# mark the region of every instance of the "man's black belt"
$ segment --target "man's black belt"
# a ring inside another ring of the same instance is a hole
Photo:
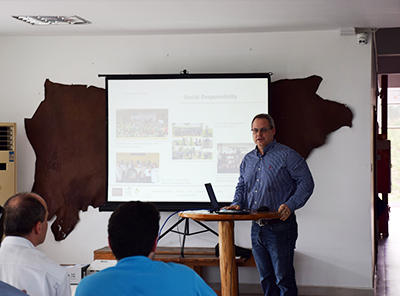
[[[255,224],[256,223],[260,226],[266,226],[274,224],[281,222],[283,221],[279,219],[258,219],[260,220],[255,220]]]

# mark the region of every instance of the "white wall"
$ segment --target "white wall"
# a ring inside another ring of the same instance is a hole
[[[303,78],[314,74],[322,77],[323,81],[317,93],[323,98],[347,104],[354,113],[353,128],[344,127],[329,136],[326,145],[313,151],[308,160],[316,184],[314,194],[304,208],[298,211],[299,233],[295,262],[298,284],[306,286],[325,286],[370,289],[372,285],[372,258],[370,192],[371,151],[370,130],[371,126],[370,87],[371,45],[358,45],[355,36],[340,36],[338,31],[311,32],[146,36],[80,37],[0,37],[0,60],[0,121],[5,122],[17,122],[18,191],[31,190],[34,179],[35,155],[26,137],[23,122],[24,118],[31,118],[44,97],[44,81],[48,77],[51,81],[66,84],[84,84],[104,87],[104,78],[99,78],[98,74],[177,73],[184,69],[192,73],[227,72],[273,72],[272,81],[287,78]],[[86,212],[80,213],[81,220],[74,231],[63,242],[55,242],[50,229],[41,250],[60,263],[73,263],[92,262],[94,250],[107,245],[106,228],[109,214],[91,208]],[[235,231],[236,245],[250,247],[249,222],[237,222]],[[188,237],[186,246],[215,246],[217,238],[209,233]],[[253,267],[240,270],[240,282],[258,282],[258,273]],[[178,234],[169,234],[160,241],[160,245],[179,246]],[[219,273],[210,269],[207,280],[214,282]],[[177,217],[172,217],[167,226],[176,221]],[[162,213],[163,222],[170,213]],[[190,230],[196,230],[197,226],[193,223]],[[216,223],[208,224],[217,229]]]

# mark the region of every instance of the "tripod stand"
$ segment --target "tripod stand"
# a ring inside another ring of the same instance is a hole
[[[170,232],[181,234],[183,234],[183,240],[181,248],[181,257],[184,258],[184,248],[186,237],[186,236],[193,235],[206,232],[209,231],[211,232],[218,237],[218,233],[204,224],[198,221],[194,220],[192,220],[206,229],[199,231],[198,231],[191,233],[189,231],[189,222],[190,218],[184,218],[180,217],[180,219],[173,225],[168,229],[161,235],[160,234],[159,240],[163,237]],[[182,232],[174,230],[172,230],[182,222],[185,222],[184,231]]]

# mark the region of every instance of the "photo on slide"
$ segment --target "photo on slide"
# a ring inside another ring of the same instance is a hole
[[[159,153],[117,153],[116,180],[117,183],[159,183]]]
[[[236,143],[225,144],[217,144],[218,150],[218,168],[217,173],[239,173],[239,167],[242,161],[244,156],[253,149],[255,148],[255,144],[244,143],[240,144]]]
[[[153,138],[155,139],[160,138],[168,138],[168,109],[118,109],[116,117],[117,122],[116,129],[116,138]]]

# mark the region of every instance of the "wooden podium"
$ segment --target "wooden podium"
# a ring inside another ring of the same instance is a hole
[[[234,235],[234,221],[269,219],[276,219],[280,217],[279,213],[275,211],[263,212],[253,212],[249,214],[242,215],[232,214],[224,214],[208,213],[193,211],[185,211],[178,214],[184,218],[190,218],[197,221],[218,221],[219,239],[219,246],[221,285],[221,296],[238,296],[238,272],[235,258]]]

